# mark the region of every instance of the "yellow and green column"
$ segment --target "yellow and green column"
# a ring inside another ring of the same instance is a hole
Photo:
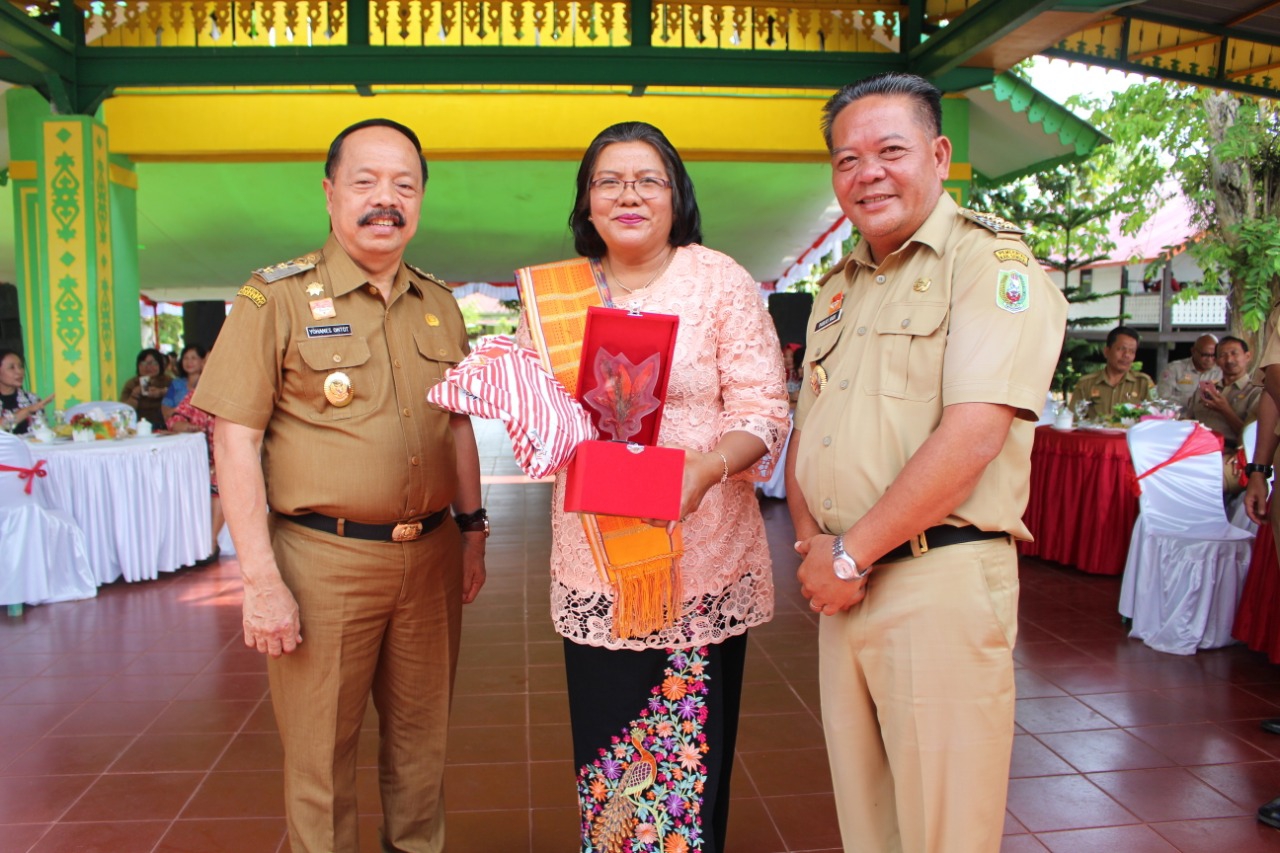
[[[17,283],[30,390],[42,396],[54,392],[59,409],[90,400],[116,399],[124,378],[131,376],[140,338],[136,237],[136,176],[126,159],[109,155],[107,127],[89,115],[54,115],[48,102],[31,89],[12,89],[5,93],[11,152],[10,172],[15,210]]]

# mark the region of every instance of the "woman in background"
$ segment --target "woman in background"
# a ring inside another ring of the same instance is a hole
[[[194,388],[207,358],[207,349],[199,344],[188,344],[183,349],[175,367],[175,375],[169,385],[161,404],[162,415],[167,423],[190,389]]]
[[[54,394],[42,400],[24,389],[25,373],[25,363],[20,353],[7,349],[0,349],[0,417],[3,421],[5,430],[18,434],[27,433],[31,426],[31,417],[45,408],[54,398]]]
[[[161,407],[171,378],[164,372],[165,356],[156,349],[146,348],[139,353],[136,362],[137,374],[126,382],[121,391],[120,401],[128,404],[134,408],[139,420],[145,419],[152,424],[153,429],[161,430],[165,428],[165,422]]]

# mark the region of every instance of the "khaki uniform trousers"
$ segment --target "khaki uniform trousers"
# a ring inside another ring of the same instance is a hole
[[[342,538],[273,518],[273,549],[284,581],[299,603],[303,642],[294,653],[269,661],[268,670],[273,707],[284,747],[285,794],[290,842],[294,853],[354,853],[358,850],[356,788],[357,742],[371,692],[379,717],[379,781],[383,813],[383,850],[410,853],[438,853],[444,849],[444,803],[442,787],[449,714],[461,628],[461,534],[450,520],[416,541],[404,543],[376,542]]]
[[[840,826],[845,853],[998,853],[1001,845],[1014,726],[1015,693],[1012,648],[1015,639],[1018,586],[1016,550],[1008,538],[957,544],[928,551],[922,556],[877,566],[870,578],[867,597],[850,611],[820,619],[821,706]]]

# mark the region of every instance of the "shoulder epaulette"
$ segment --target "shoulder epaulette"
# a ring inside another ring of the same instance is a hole
[[[966,208],[959,208],[959,215],[964,218],[997,233],[1025,234],[1026,230],[1012,222],[996,215],[976,211]]]
[[[848,262],[848,254],[834,264],[819,280],[815,286],[820,290],[828,281],[844,270]]]
[[[451,292],[453,287],[434,275],[406,262],[406,266],[421,278],[432,282]]]
[[[272,283],[281,279],[315,268],[320,257],[319,253],[310,253],[310,254],[285,262],[254,270],[254,274],[261,278],[265,283]]]

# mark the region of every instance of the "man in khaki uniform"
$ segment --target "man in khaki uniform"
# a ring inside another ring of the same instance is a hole
[[[1009,222],[959,209],[942,187],[950,166],[951,144],[941,133],[940,92],[922,78],[892,72],[845,87],[826,104],[824,120],[837,200],[862,237],[837,273],[826,281],[813,306],[806,353],[806,383],[801,390],[787,465],[787,496],[803,560],[798,575],[813,612],[819,613],[822,710],[844,850],[872,853],[987,853],[1000,849],[1014,721],[1013,662],[1018,586],[1014,538],[1030,538],[1020,519],[1027,499],[1033,427],[1051,382],[1065,327],[1066,303]]]
[[[1205,334],[1194,340],[1190,357],[1170,362],[1160,374],[1157,391],[1159,397],[1176,403],[1181,406],[1186,406],[1191,400],[1193,393],[1198,390],[1201,382],[1208,381],[1217,382],[1223,376],[1215,361],[1216,356],[1217,338],[1211,334]]]
[[[1224,436],[1225,450],[1232,451],[1239,447],[1242,432],[1246,423],[1257,419],[1258,402],[1263,392],[1262,387],[1253,383],[1248,372],[1249,355],[1247,342],[1235,336],[1226,336],[1218,343],[1215,357],[1223,378],[1218,382],[1203,382],[1184,409],[1183,418],[1197,421]]]
[[[1272,306],[1263,335],[1264,345],[1253,378],[1254,384],[1265,387],[1258,408],[1258,426],[1253,462],[1244,466],[1248,479],[1245,500],[1247,514],[1256,524],[1270,523],[1279,559],[1280,555],[1280,512],[1269,506],[1271,481],[1274,475],[1274,466],[1280,462],[1276,455],[1280,448],[1280,401],[1280,302]],[[1280,830],[1280,796],[1259,807],[1256,814],[1259,821]],[[1280,735],[1280,718],[1268,718],[1261,721],[1261,727],[1271,733]]]
[[[1132,370],[1140,341],[1138,333],[1129,327],[1118,326],[1109,333],[1103,351],[1106,364],[1103,368],[1085,375],[1080,379],[1072,392],[1070,401],[1073,411],[1079,401],[1088,401],[1090,405],[1085,417],[1102,418],[1110,416],[1118,403],[1140,405],[1148,401],[1149,391],[1156,385],[1147,374]]]
[[[443,763],[463,604],[474,599],[484,581],[485,516],[480,507],[479,462],[469,419],[427,406],[425,393],[467,350],[465,327],[451,292],[440,281],[403,263],[403,251],[417,229],[427,167],[417,137],[405,126],[378,118],[346,128],[331,145],[323,183],[332,228],[322,251],[260,271],[241,288],[202,377],[194,404],[216,415],[215,440],[218,479],[244,580],[245,644],[267,654],[273,706],[284,747],[286,807],[293,851],[353,853],[358,849],[355,789],[357,742],[370,694],[379,715],[383,850],[425,853],[444,850]]]

